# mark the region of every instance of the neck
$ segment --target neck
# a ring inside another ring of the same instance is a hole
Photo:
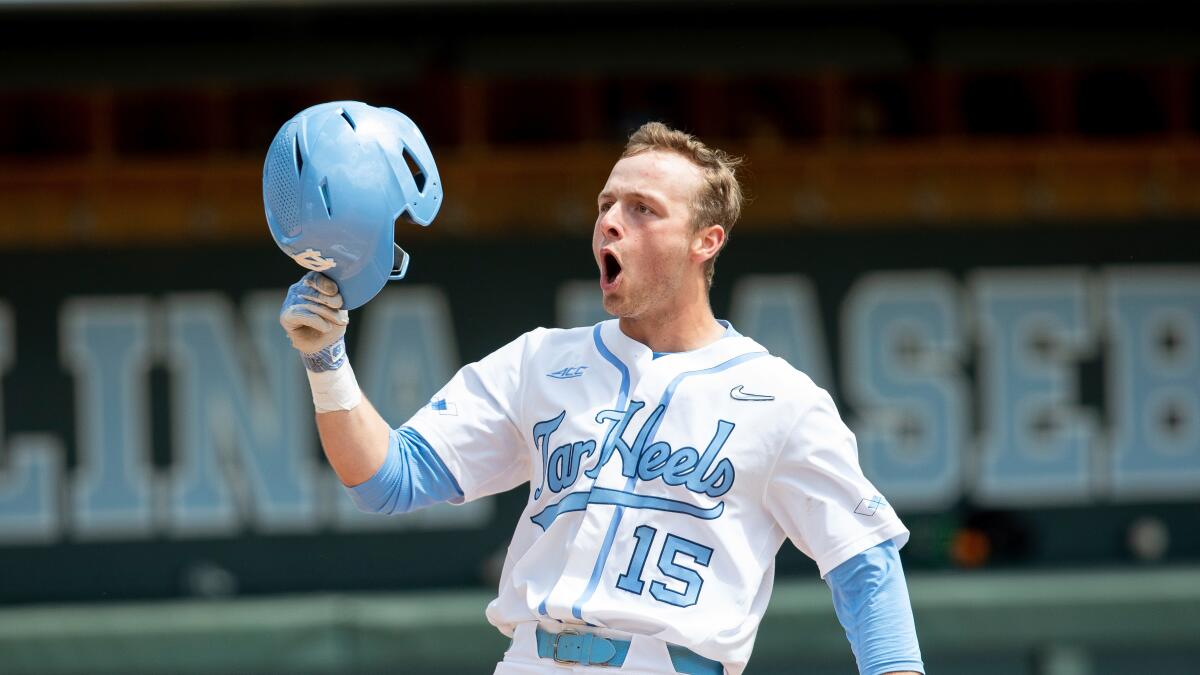
[[[655,310],[636,317],[621,317],[619,323],[622,332],[629,337],[648,346],[653,352],[683,352],[701,348],[721,338],[725,330],[716,320],[710,306],[706,286],[702,286],[698,292],[689,293],[687,299],[673,298]]]

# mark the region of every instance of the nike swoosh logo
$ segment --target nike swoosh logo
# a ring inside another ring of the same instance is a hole
[[[775,396],[747,393],[743,391],[743,385],[738,385],[729,392],[732,399],[746,401],[769,401],[774,400]]]

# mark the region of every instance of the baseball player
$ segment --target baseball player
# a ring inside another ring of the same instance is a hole
[[[320,437],[329,461],[360,510],[396,514],[442,502],[462,503],[528,484],[528,497],[507,553],[497,596],[487,607],[488,620],[513,640],[496,674],[603,673],[738,675],[745,668],[772,589],[775,555],[786,538],[817,562],[862,673],[924,673],[898,550],[909,537],[904,524],[859,469],[856,443],[825,390],[728,323],[715,318],[708,301],[714,263],[740,213],[742,198],[734,158],[657,122],[635,131],[598,197],[592,244],[604,306],[615,318],[587,328],[532,330],[458,372],[423,408],[397,429],[385,422],[359,390],[343,344],[348,318],[345,288],[315,270],[290,288],[280,320],[308,368]]]

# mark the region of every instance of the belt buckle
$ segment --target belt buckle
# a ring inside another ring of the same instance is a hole
[[[560,638],[565,635],[572,636],[579,636],[582,634],[577,631],[571,630],[563,630],[555,634],[553,645],[552,657],[555,662],[563,664],[568,664],[579,663],[579,660],[563,659],[558,656],[559,642]]]

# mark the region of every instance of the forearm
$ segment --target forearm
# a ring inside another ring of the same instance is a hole
[[[311,390],[319,433],[326,457],[343,483],[349,486],[365,482],[382,466],[388,450],[389,427],[362,394],[346,354],[344,337],[349,318],[336,284],[329,277],[310,271],[298,282],[290,287],[281,309],[280,323],[304,365]]]
[[[382,466],[389,450],[389,434],[391,430],[388,424],[364,396],[360,403],[352,409],[316,413],[316,421],[325,456],[343,484],[347,486],[354,486],[365,482],[377,473]]]
[[[346,353],[344,336],[349,317],[336,284],[323,275],[311,271],[290,287],[281,309],[280,322],[305,367],[314,405],[319,434],[325,455],[343,484],[350,488],[365,483],[379,472],[389,455],[391,428],[362,394]]]
[[[833,593],[834,605],[863,675],[907,674],[924,672],[903,571],[895,543],[888,541],[867,550],[831,571],[825,578]]]

